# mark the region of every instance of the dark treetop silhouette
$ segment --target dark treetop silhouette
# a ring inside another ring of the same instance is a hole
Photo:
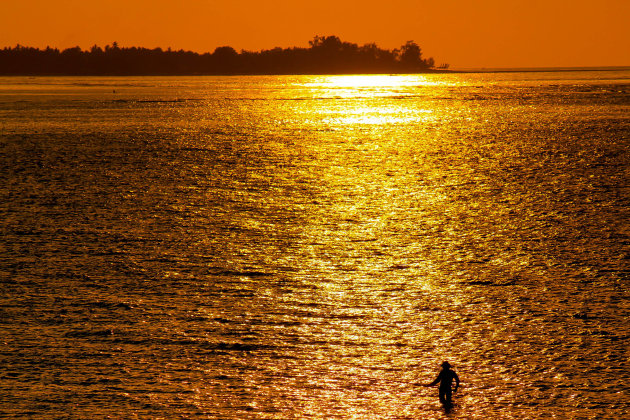
[[[436,69],[433,58],[423,59],[421,48],[414,41],[408,41],[399,49],[390,50],[382,49],[373,43],[360,46],[356,44],[342,41],[336,36],[317,36],[309,42],[309,48],[276,48],[258,52],[244,51],[238,52],[229,46],[217,47],[213,53],[201,54],[189,51],[136,48],[120,48],[116,42],[103,48],[95,45],[87,52],[78,47],[69,48],[62,51],[48,47],[44,50],[20,46],[0,50],[0,74],[5,75],[221,75],[244,74],[345,74],[368,73],[418,73],[445,70],[449,65],[443,65]]]

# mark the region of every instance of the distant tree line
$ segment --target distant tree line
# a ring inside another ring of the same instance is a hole
[[[48,47],[43,50],[18,45],[0,50],[0,74],[5,75],[219,75],[246,74],[342,74],[365,73],[417,73],[437,70],[433,58],[423,59],[421,48],[414,41],[408,41],[398,49],[390,50],[380,48],[374,43],[359,45],[342,41],[336,36],[316,36],[309,44],[309,48],[275,48],[258,52],[244,51],[238,52],[230,46],[217,47],[213,53],[201,54],[185,50],[174,51],[170,49],[120,48],[115,42],[102,48],[96,45],[85,51],[78,47],[61,50]],[[448,65],[442,65],[437,69],[446,69]]]

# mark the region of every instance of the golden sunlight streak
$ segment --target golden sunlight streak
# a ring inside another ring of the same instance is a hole
[[[315,107],[311,107],[307,112],[313,115],[319,115],[318,122],[334,126],[348,126],[401,124],[421,121],[426,122],[436,118],[434,110],[427,108],[408,107],[400,100],[420,95],[426,95],[428,89],[453,83],[442,78],[420,75],[343,75],[341,76],[318,76],[312,78],[303,85],[312,91],[313,97],[328,99],[343,100],[331,106],[327,103],[318,103]]]
[[[419,77],[417,76],[406,76],[374,75],[344,75],[340,76],[327,76],[324,83],[335,87],[344,88],[370,88],[377,87],[388,88],[406,86],[410,84],[417,84]]]
[[[431,119],[432,110],[425,109],[421,110],[415,110],[411,112],[405,108],[404,113],[400,107],[371,107],[367,106],[348,110],[343,117],[336,119],[337,122],[344,125],[354,125],[358,124],[367,125],[382,125],[389,124],[410,123],[416,121],[425,121]]]
[[[449,83],[439,78],[428,77],[423,75],[342,75],[340,76],[326,76],[314,78],[304,86],[311,88],[326,97],[342,98],[381,97],[409,96],[416,94],[417,87],[440,86]]]

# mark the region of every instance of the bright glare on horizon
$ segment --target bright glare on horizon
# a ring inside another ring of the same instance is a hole
[[[322,82],[322,84],[341,88],[364,88],[379,87],[388,88],[406,86],[413,84],[425,84],[427,78],[422,76],[377,75],[342,75],[338,76],[327,76]]]
[[[427,121],[436,117],[433,109],[415,109],[401,108],[398,102],[382,102],[388,98],[397,98],[418,95],[418,87],[429,88],[454,83],[440,78],[436,75],[336,75],[334,76],[316,76],[311,78],[304,85],[312,89],[313,95],[320,97],[353,100],[361,100],[351,105],[345,101],[341,103],[343,110],[340,118],[340,110],[335,107],[321,106],[308,111],[324,116],[324,124],[348,126],[372,126],[411,123],[415,121]]]
[[[351,98],[360,97],[371,98],[369,97],[405,96],[414,94],[414,88],[420,86],[427,87],[444,85],[450,83],[438,77],[439,75],[337,75],[333,76],[322,76],[314,78],[305,85],[315,89],[321,89],[326,92],[326,96]]]

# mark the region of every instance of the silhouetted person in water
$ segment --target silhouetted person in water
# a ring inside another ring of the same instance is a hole
[[[447,408],[452,407],[452,393],[457,391],[460,381],[458,375],[454,371],[450,369],[451,367],[449,363],[445,361],[442,364],[442,370],[437,377],[432,383],[423,385],[428,387],[433,386],[440,383],[439,390],[439,398],[441,403]],[[456,383],[454,390],[451,388],[454,379]]]

